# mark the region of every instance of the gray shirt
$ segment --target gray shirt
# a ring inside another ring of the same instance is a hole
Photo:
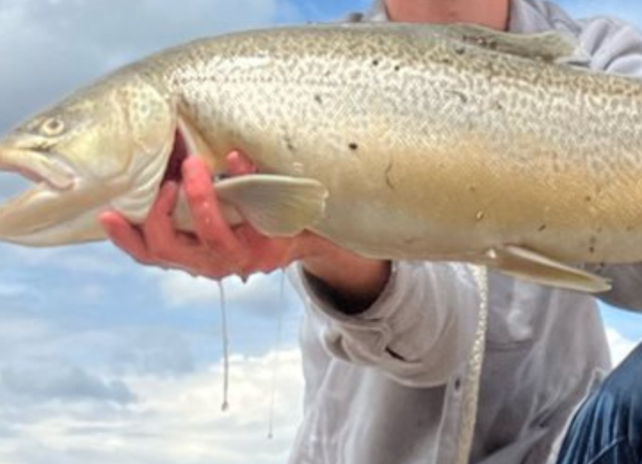
[[[296,267],[292,278],[306,304],[306,315],[300,336],[306,385],[304,418],[289,461],[294,464],[449,464],[454,461],[462,415],[462,395],[467,377],[467,358],[474,339],[480,295],[469,266],[457,263],[396,262],[387,288],[369,310],[356,316],[347,316],[349,308],[335,308]],[[541,464],[555,458],[556,447],[574,410],[610,369],[608,345],[594,299],[588,295],[548,288],[490,273],[489,323],[479,397],[479,406],[470,462],[478,464]],[[636,28],[605,17],[576,22],[554,5],[537,0],[514,0],[511,9],[510,30],[524,33],[554,29],[572,32],[586,53],[588,68],[642,77],[642,35]],[[614,278],[614,290],[604,298],[612,303],[642,309],[642,273],[639,266],[612,266],[599,271]],[[386,21],[383,5],[377,3],[367,15],[351,15],[352,20]]]

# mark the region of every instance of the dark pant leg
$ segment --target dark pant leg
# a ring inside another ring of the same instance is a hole
[[[642,344],[640,344],[606,379],[599,389],[592,393],[575,415],[563,443],[557,464],[641,464],[642,452]]]

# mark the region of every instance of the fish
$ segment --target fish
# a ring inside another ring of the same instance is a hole
[[[584,269],[584,263],[626,263],[642,261],[642,82],[634,78],[591,71],[572,62],[580,51],[574,39],[557,31],[525,35],[496,31],[479,26],[380,23],[291,26],[236,32],[180,44],[125,66],[80,89],[28,119],[0,139],[0,168],[31,178],[35,185],[0,206],[0,240],[27,246],[58,246],[106,239],[95,217],[104,209],[115,209],[135,224],[143,222],[164,180],[180,180],[180,165],[187,156],[200,156],[207,162],[226,217],[232,226],[246,221],[267,236],[293,236],[306,229],[365,257],[393,260],[457,261],[478,264],[531,282],[586,292],[610,290],[610,281]],[[226,177],[224,158],[231,150],[243,151],[257,168],[257,174]],[[173,218],[179,229],[193,230],[185,200],[180,201]]]

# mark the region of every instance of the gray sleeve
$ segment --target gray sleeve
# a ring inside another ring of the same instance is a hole
[[[432,263],[403,261],[394,263],[391,278],[376,302],[366,311],[350,316],[350,308],[339,308],[307,278],[299,264],[289,271],[295,287],[304,299],[308,310],[313,311],[324,324],[320,332],[322,345],[336,357],[353,363],[380,369],[402,384],[418,387],[441,385],[465,364],[475,335],[480,301],[479,292],[470,266],[457,263]]]
[[[606,17],[598,17],[587,20],[581,21],[576,24],[577,28],[574,32],[578,35],[581,46],[590,57],[588,65],[592,70],[642,78],[642,32],[633,26],[615,19]],[[627,265],[610,265],[602,266],[586,265],[587,270],[595,272],[612,280],[613,288],[610,292],[598,295],[600,299],[610,304],[627,309],[642,311],[642,263]]]

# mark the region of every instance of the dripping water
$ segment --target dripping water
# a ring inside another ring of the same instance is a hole
[[[272,375],[270,391],[268,426],[268,433],[267,438],[272,439],[274,435],[274,419],[275,415],[276,387],[279,359],[279,355],[282,343],[283,321],[284,315],[285,293],[285,284],[286,276],[284,270],[281,272],[279,296],[277,312],[276,339],[275,347],[273,352],[272,361]]]
[[[225,298],[224,286],[222,281],[218,281],[220,300],[220,315],[222,331],[222,341],[223,363],[223,397],[221,409],[224,412],[229,409],[229,345],[227,313]]]

